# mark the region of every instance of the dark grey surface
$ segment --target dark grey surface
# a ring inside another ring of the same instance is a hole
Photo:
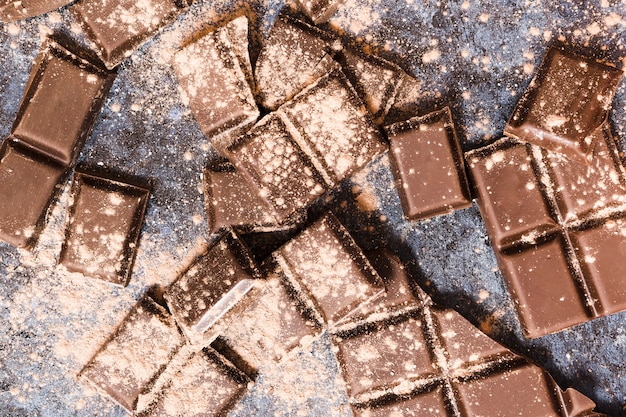
[[[64,220],[67,192],[58,201],[38,246],[30,254],[0,243],[0,416],[122,416],[125,412],[75,379],[77,373],[138,297],[151,285],[170,283],[208,237],[203,210],[203,197],[198,190],[202,168],[215,156],[180,97],[169,59],[183,39],[205,23],[246,8],[253,18],[254,36],[265,33],[282,2],[197,1],[184,15],[120,66],[120,72],[79,161],[153,179],[154,187],[142,233],[138,257],[129,287],[122,289],[65,271],[55,265],[60,247],[59,235]],[[361,36],[381,46],[381,54],[399,64],[422,81],[422,112],[447,104],[453,105],[465,151],[498,138],[512,110],[548,47],[561,39],[588,54],[622,65],[626,50],[626,3],[622,0],[552,2],[536,0],[450,1],[419,1],[346,0],[332,23],[352,36]],[[403,221],[387,158],[383,156],[341,189],[330,206],[337,207],[344,199],[348,204],[336,211],[364,247],[388,243],[407,259],[418,262],[418,278],[442,305],[454,307],[514,350],[545,366],[563,387],[574,386],[594,399],[603,411],[626,416],[626,313],[613,315],[532,341],[524,339],[476,207],[430,220],[410,223]],[[275,369],[267,369],[231,415],[280,415],[349,416],[346,397],[327,338],[320,339],[310,351],[298,353]],[[45,31],[53,28],[78,38],[66,9],[34,19],[0,26],[0,136],[7,136],[34,59]],[[626,82],[622,81],[610,116],[615,132],[622,142],[626,141]]]

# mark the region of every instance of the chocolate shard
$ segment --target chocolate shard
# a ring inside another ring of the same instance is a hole
[[[472,204],[463,156],[450,111],[448,107],[421,117],[413,118],[407,121],[394,124],[385,128],[390,144],[390,157],[404,213],[409,220],[416,220],[449,213],[454,210],[468,207]]]
[[[301,11],[313,21],[317,25],[324,23],[336,12],[343,2],[343,0],[295,0],[296,3]]]
[[[309,85],[338,65],[332,58],[332,46],[334,39],[327,33],[285,14],[281,14],[276,20],[269,34],[267,41],[260,51],[255,70],[255,78],[259,89],[260,101],[262,105],[271,110],[275,110],[279,105],[289,100]]]
[[[12,136],[28,147],[62,164],[69,166],[74,164],[91,129],[115,77],[115,72],[108,71],[79,56],[82,51],[72,50],[55,39],[49,38],[42,47],[35,62],[19,109],[11,131]]]
[[[70,7],[70,11],[75,20],[80,24],[87,36],[96,46],[96,52],[107,68],[115,68],[155,34],[163,27],[171,22],[182,12],[182,8],[186,6],[189,1],[157,0],[147,0],[143,1],[131,0],[112,0],[104,2],[97,0],[81,0]]]
[[[67,4],[71,3],[71,0],[22,0],[18,1],[12,0],[0,0],[0,20],[7,22],[18,20],[25,19],[49,12],[59,8]]]
[[[132,184],[113,177],[105,177],[82,170],[77,170],[74,175],[71,192],[72,196],[72,203],[69,210],[64,242],[58,262],[65,266],[69,271],[78,272],[123,286],[128,285],[132,272],[132,268],[137,251],[140,232],[150,192],[149,187]]]
[[[0,148],[0,203],[0,239],[16,246],[30,248],[35,244],[44,226],[47,212],[59,193],[68,174],[68,169],[56,162],[22,147],[20,143],[9,138],[4,140]]]
[[[248,81],[251,76],[250,60],[247,54],[247,18],[241,17],[214,31],[203,35],[186,46],[175,54],[172,63],[189,105],[202,131],[216,148],[223,152],[235,138],[256,122],[260,114],[255,102],[252,89]],[[245,24],[245,36],[241,32]],[[245,41],[244,45],[238,44]]]
[[[595,146],[594,133],[607,118],[610,106],[623,72],[615,67],[553,47],[547,53],[529,87],[520,100],[505,128],[505,134],[512,136],[556,152],[562,153],[574,162],[589,164]]]
[[[132,309],[114,333],[82,370],[79,376],[92,384],[100,391],[114,400],[132,414],[135,410],[139,396],[150,389],[155,380],[163,371],[185,342],[171,316],[148,296],[144,296]]]
[[[251,302],[251,294],[261,277],[256,264],[248,250],[233,231],[227,229],[222,236],[191,264],[187,270],[168,287],[164,295],[171,312],[190,342],[207,346],[217,335],[219,326],[225,326]]]

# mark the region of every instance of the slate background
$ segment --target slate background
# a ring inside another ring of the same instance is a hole
[[[60,197],[38,246],[31,254],[0,243],[0,416],[123,416],[123,410],[75,380],[76,374],[136,300],[150,285],[170,283],[208,238],[202,196],[198,189],[202,168],[215,156],[179,95],[169,58],[183,39],[202,26],[243,10],[251,16],[254,40],[261,42],[282,1],[197,1],[186,13],[121,65],[117,79],[80,158],[80,163],[102,166],[155,181],[131,283],[125,290],[66,272],[56,265],[68,193]],[[425,112],[449,103],[454,109],[465,151],[498,139],[513,108],[549,45],[563,41],[593,56],[623,65],[626,43],[626,0],[553,2],[540,0],[396,1],[346,0],[332,22],[351,36],[361,37],[380,46],[380,53],[422,80],[420,107]],[[422,222],[404,222],[387,160],[384,156],[343,186],[329,203],[363,246],[370,247],[386,242],[419,264],[419,280],[439,303],[453,307],[511,348],[547,368],[563,387],[574,386],[594,399],[601,410],[616,416],[625,415],[626,395],[626,313],[611,315],[531,342],[524,339],[476,207]],[[265,370],[231,415],[350,416],[344,391],[327,337],[321,338],[310,351],[298,353],[275,369]],[[0,137],[7,137],[35,56],[46,31],[57,30],[81,40],[65,7],[58,12],[12,24],[0,24]],[[613,105],[611,124],[622,144],[626,139],[626,82],[622,81]],[[364,211],[363,201],[378,201],[378,210]]]

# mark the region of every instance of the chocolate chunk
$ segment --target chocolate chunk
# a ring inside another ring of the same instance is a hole
[[[343,0],[296,0],[296,3],[301,11],[307,15],[316,25],[324,23],[334,14],[343,2]]]
[[[241,50],[237,56],[236,51],[243,49],[247,50],[247,35],[245,39],[246,44],[234,47],[232,42],[242,42],[241,35],[236,33],[242,23],[239,19],[223,27],[204,35],[186,46],[175,54],[172,64],[194,115],[202,131],[218,150],[223,151],[238,136],[258,119],[259,114],[251,88],[247,81],[246,73],[242,70],[250,67],[249,58],[241,57]],[[233,41],[229,35],[233,31]]]
[[[233,231],[226,231],[223,235],[192,263],[190,267],[173,283],[169,286],[164,295],[170,310],[179,325],[191,342],[207,345],[218,335],[212,330],[208,331],[220,321],[226,323],[250,302],[251,296],[249,295],[260,275],[256,264],[248,250]]]
[[[18,1],[12,0],[0,0],[0,19],[6,22],[23,19],[25,19],[49,12],[72,2],[70,0],[22,0]]]
[[[383,293],[383,283],[360,249],[346,230],[331,214],[327,214],[276,251],[273,258],[281,269],[285,280],[296,293],[301,302],[309,308],[320,325],[327,324],[331,326],[345,318],[363,303]]]
[[[97,0],[81,0],[70,7],[70,11],[75,20],[81,25],[87,36],[96,46],[96,52],[108,68],[114,68],[141,46],[145,42],[157,33],[159,29],[171,22],[182,12],[181,8],[188,2],[168,0],[146,0],[142,1],[130,0],[111,0],[104,2]]]
[[[80,376],[90,382],[97,388],[117,402],[132,414],[136,407],[139,395],[147,391],[153,382],[164,369],[184,343],[184,339],[171,317],[164,308],[157,304],[149,296],[144,296],[133,308],[112,336],[81,371]]]
[[[623,72],[612,66],[553,47],[547,53],[531,84],[518,103],[505,129],[506,134],[537,145],[553,151],[562,153],[573,161],[588,164],[595,146],[594,133],[606,119],[614,95]]]
[[[333,39],[327,33],[282,13],[275,21],[265,45],[261,49],[255,69],[255,77],[259,89],[260,101],[267,108],[273,110],[283,103],[289,100],[309,85],[338,65],[333,59],[331,53]]]
[[[463,157],[449,108],[445,109],[389,126],[385,128],[390,142],[390,156],[404,213],[410,221],[448,213],[454,210],[468,207],[472,205]]]
[[[5,139],[0,149],[0,207],[0,239],[17,246],[24,247],[29,247],[33,246],[43,228],[47,211],[61,188],[67,175],[67,168],[29,150],[22,147],[10,139]]]
[[[59,260],[68,270],[79,272],[124,286],[128,284],[137,250],[140,231],[150,192],[148,188],[131,184],[115,179],[98,176],[86,172],[76,171],[72,185],[72,204],[69,210],[69,218],[66,229],[65,238]]]
[[[115,73],[102,69],[77,55],[54,39],[48,39],[40,51],[31,73],[21,104],[11,131],[12,135],[26,146],[33,148],[38,152],[56,160],[65,165],[73,165],[90,131],[115,77]]]

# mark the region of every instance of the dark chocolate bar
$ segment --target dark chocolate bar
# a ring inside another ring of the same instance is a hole
[[[447,213],[457,209],[466,208],[472,204],[463,156],[456,134],[450,110],[446,107],[445,109],[389,126],[385,128],[390,144],[390,157],[404,213],[409,220],[416,220]]]
[[[594,133],[606,119],[614,95],[623,72],[615,67],[553,47],[547,53],[528,89],[521,98],[505,128],[506,134],[565,155],[576,162],[586,164],[590,163],[595,144]]]
[[[75,171],[72,187],[72,203],[69,210],[65,239],[59,259],[59,263],[65,266],[68,270],[78,272],[124,286],[128,284],[137,250],[140,231],[150,192],[148,188],[97,175],[82,171]]]
[[[69,0],[0,0],[0,19],[6,22],[23,19],[25,19],[49,12],[72,2]]]
[[[11,131],[12,136],[36,151],[69,166],[74,164],[91,129],[115,77],[115,73],[101,68],[82,58],[54,39],[48,39],[42,47],[33,68],[19,109]]]
[[[295,0],[296,3],[301,11],[304,13],[317,25],[324,23],[335,13],[343,2],[343,0]]]
[[[626,220],[626,176],[618,158],[614,140],[607,125],[603,124],[594,134],[596,144],[590,166],[567,161],[563,155],[511,139],[503,139],[490,146],[466,154],[475,184],[478,203],[503,274],[515,299],[525,333],[530,337],[538,337],[601,316],[626,309],[625,270],[615,260],[626,254],[626,238],[621,231],[622,225]]]

